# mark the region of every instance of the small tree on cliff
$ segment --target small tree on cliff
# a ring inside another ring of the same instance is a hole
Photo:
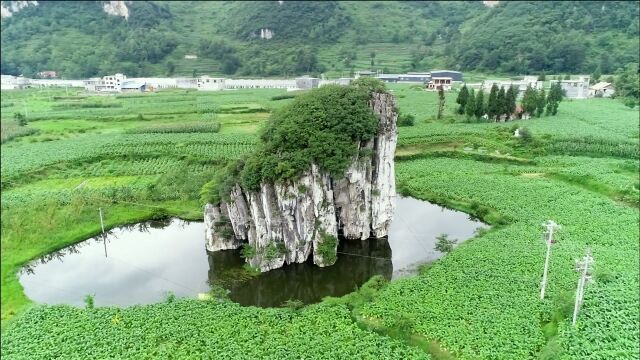
[[[468,89],[465,84],[461,89],[457,97],[456,101],[459,105],[458,110],[457,109],[458,114],[464,114],[465,112],[467,102],[469,97],[469,93]]]

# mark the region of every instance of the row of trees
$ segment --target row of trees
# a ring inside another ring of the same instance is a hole
[[[478,119],[486,115],[488,119],[496,120],[503,119],[508,119],[515,111],[516,107],[517,89],[511,85],[507,91],[503,86],[498,89],[497,84],[493,84],[488,98],[485,102],[484,93],[481,89],[476,93],[473,88],[470,90],[464,85],[458,95],[456,101],[459,105],[458,110],[458,114],[466,114],[469,119],[474,117]]]
[[[518,94],[518,89],[512,85],[506,90],[502,85],[499,89],[496,83],[492,85],[487,100],[485,100],[484,91],[480,90],[476,92],[472,89],[469,90],[464,84],[458,95],[456,102],[458,104],[457,113],[461,115],[466,115],[468,119],[476,118],[477,119],[484,118],[488,120],[507,120],[511,119],[515,116],[520,117],[534,116],[538,117],[545,113],[546,107],[546,115],[556,115],[559,103],[562,99],[562,90],[559,83],[551,84],[548,96],[545,93],[544,89],[537,90],[533,88],[529,87],[525,90],[522,100],[520,112],[518,111],[516,102]]]
[[[524,91],[522,102],[522,109],[524,113],[532,116],[539,117],[543,114],[556,116],[559,104],[562,100],[563,93],[559,83],[553,83],[550,88],[547,96],[544,89],[539,90],[529,87]]]

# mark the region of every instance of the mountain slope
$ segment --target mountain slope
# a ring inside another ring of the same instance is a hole
[[[599,66],[602,73],[608,73],[630,62],[638,62],[638,2],[502,2],[494,7],[486,7],[480,2],[339,2],[335,1],[315,2],[277,1],[253,2],[177,2],[127,1],[128,18],[106,14],[103,1],[83,2],[41,2],[36,6],[27,6],[2,19],[2,73],[32,76],[38,71],[53,70],[70,79],[124,71],[129,75],[168,75],[223,74],[230,76],[285,76],[307,73],[325,73],[334,76],[372,67],[389,73],[443,67],[467,71],[472,70],[507,73],[556,72],[594,72]],[[197,54],[199,59],[184,59],[187,54]]]

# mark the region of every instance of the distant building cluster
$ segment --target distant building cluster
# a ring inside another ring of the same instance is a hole
[[[585,75],[586,76],[579,76],[579,78],[575,80],[551,80],[552,84],[559,82],[565,96],[570,99],[585,99],[589,97],[590,89],[589,82],[590,84],[590,77]]]
[[[50,79],[32,79],[21,76],[5,75],[0,75],[0,90],[9,90],[29,88],[46,87],[52,86],[59,87],[83,87],[83,80],[72,80]]]
[[[56,71],[40,71],[38,80],[19,76],[1,75],[1,90],[21,89],[33,87],[83,87],[87,92],[104,93],[140,92],[174,88],[207,91],[215,91],[245,89],[284,89],[288,91],[305,90],[316,88],[329,84],[348,85],[352,79],[346,78],[327,80],[309,76],[304,76],[292,79],[232,79],[220,77],[201,76],[196,78],[183,77],[175,78],[129,78],[121,73],[82,80],[69,80],[57,79]],[[435,91],[440,87],[447,91],[451,90],[455,84],[463,84],[463,73],[449,70],[435,70],[428,72],[411,72],[404,74],[386,74],[368,71],[355,72],[355,78],[372,77],[388,83],[405,83],[422,84],[427,91]],[[583,75],[571,80],[550,80],[552,84],[558,82],[566,97],[570,99],[583,99],[593,97],[610,97],[616,93],[612,83],[602,82],[590,86],[590,77]],[[539,80],[537,76],[525,76],[520,80],[488,80],[478,83],[466,83],[467,87],[488,92],[493,85],[506,88],[514,86],[518,91],[520,97],[528,87],[540,90],[544,88],[544,82]]]
[[[363,71],[356,72],[355,78],[364,77],[373,77],[388,83],[409,83],[424,84],[426,90],[435,91],[441,86],[445,91],[451,90],[455,83],[461,83],[463,80],[463,75],[461,72],[449,70],[434,70],[429,72],[409,72],[405,74],[386,74],[377,72]]]

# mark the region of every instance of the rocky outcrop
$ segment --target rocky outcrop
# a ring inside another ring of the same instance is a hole
[[[27,7],[31,5],[36,6],[38,5],[38,1],[0,1],[0,16],[3,18],[10,17],[14,14]]]
[[[205,208],[206,248],[211,251],[237,248],[246,241],[244,255],[250,265],[264,271],[281,267],[285,264],[305,262],[312,254],[314,264],[322,267],[331,265],[336,261],[337,238],[340,233],[347,239],[363,239],[386,236],[394,211],[395,182],[393,161],[396,144],[396,124],[397,116],[392,95],[384,93],[374,93],[368,104],[379,120],[378,132],[371,140],[356,145],[359,150],[342,178],[333,178],[314,164],[295,181],[287,183],[262,183],[258,192],[246,191],[236,184],[229,195],[229,199],[218,204],[207,204]]]
[[[125,17],[123,18],[128,19],[129,15],[129,10],[127,6],[124,1],[108,1],[103,4],[103,9],[107,14],[111,15]]]
[[[3,18],[10,17],[21,10],[29,6],[38,6],[38,1],[0,1],[0,16]],[[109,15],[120,16],[128,20],[129,14],[129,10],[125,2],[126,1],[105,1],[102,5],[103,11]]]

